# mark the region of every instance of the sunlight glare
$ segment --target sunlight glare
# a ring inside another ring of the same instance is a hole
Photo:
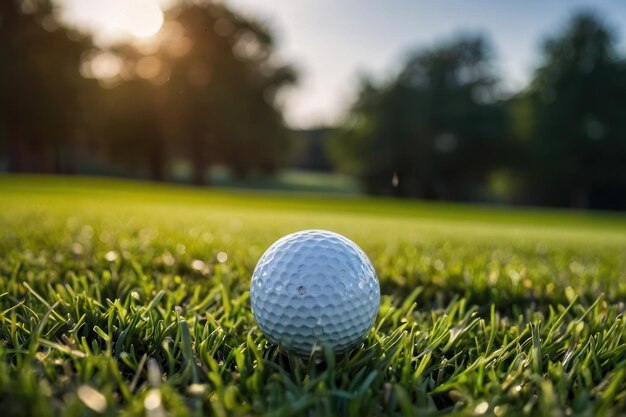
[[[105,47],[118,43],[126,42],[133,38],[139,40],[151,37],[160,30],[164,22],[163,10],[167,7],[167,2],[163,0],[57,0],[63,5],[62,12],[62,20],[77,29],[92,33],[98,46]]]
[[[125,29],[134,36],[140,38],[144,38],[149,37],[157,33],[163,25],[164,19],[163,13],[158,4],[157,4],[152,0],[135,0],[130,2],[126,11],[126,20]]]

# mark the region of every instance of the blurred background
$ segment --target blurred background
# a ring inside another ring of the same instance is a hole
[[[554,1],[501,2],[496,0],[423,2],[419,1],[346,0],[341,2],[270,0],[193,1],[159,0],[1,0],[0,5],[0,172],[114,176],[213,186],[379,195],[421,199],[617,210],[626,210],[626,44],[621,34],[626,18],[626,3],[619,1],[594,2]]]

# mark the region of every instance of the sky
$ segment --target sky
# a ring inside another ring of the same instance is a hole
[[[359,77],[364,74],[383,80],[398,71],[410,53],[461,33],[483,34],[489,39],[494,50],[494,61],[505,87],[511,91],[523,87],[537,65],[541,40],[559,31],[576,10],[594,9],[615,28],[623,40],[626,29],[626,0],[589,1],[570,0],[296,0],[223,0],[245,15],[266,23],[276,36],[279,57],[297,67],[300,82],[282,96],[286,120],[293,127],[308,128],[335,122],[343,116],[357,92]],[[65,17],[73,23],[91,29],[104,40],[129,31],[137,37],[148,36],[158,27],[159,15],[153,4],[166,5],[168,0],[62,0]]]

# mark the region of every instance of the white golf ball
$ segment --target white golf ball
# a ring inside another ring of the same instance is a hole
[[[336,233],[323,230],[305,230],[285,236],[274,243],[262,256],[257,264],[252,277],[250,295],[253,314],[261,330],[271,342],[290,352],[302,355],[310,355],[318,346],[329,345],[336,354],[346,351],[363,339],[372,327],[378,312],[380,300],[380,286],[374,269],[366,254],[352,241]]]

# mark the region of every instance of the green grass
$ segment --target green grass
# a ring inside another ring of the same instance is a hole
[[[359,198],[198,189],[99,179],[0,176],[0,405],[4,415],[121,415],[134,416],[195,415],[350,416],[381,415],[618,415],[626,410],[626,216],[614,214],[495,208]],[[283,354],[265,340],[251,316],[248,290],[251,273],[260,255],[280,235],[306,228],[327,228],[349,236],[369,254],[379,275],[383,295],[378,320],[361,347],[336,357],[326,351],[309,360]],[[224,263],[216,261],[219,251],[229,255]]]

